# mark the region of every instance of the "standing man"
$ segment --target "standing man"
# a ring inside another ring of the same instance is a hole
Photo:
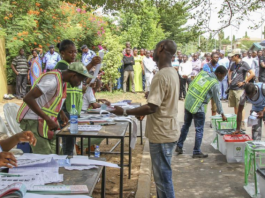
[[[262,51],[260,50],[258,51],[259,61],[259,82],[265,82],[265,56],[263,55],[262,57],[261,53],[262,55]]]
[[[192,67],[191,80],[192,80],[197,76],[201,69],[201,62],[198,58],[198,54],[196,53],[194,53],[192,57],[193,57],[192,62]]]
[[[257,51],[253,51],[252,53],[253,63],[254,61],[255,73],[255,82],[258,82],[259,72],[259,59],[257,55]]]
[[[143,60],[144,69],[146,81],[145,87],[145,91],[148,92],[150,91],[150,86],[155,73],[155,63],[151,57],[150,56],[150,51],[146,51],[146,55]]]
[[[138,116],[147,115],[146,132],[146,136],[149,140],[150,151],[153,173],[157,191],[157,197],[162,198],[175,198],[175,194],[172,181],[172,172],[171,165],[172,151],[178,138],[179,128],[177,119],[178,111],[179,81],[177,72],[171,65],[171,60],[176,51],[177,46],[173,40],[163,40],[156,45],[153,58],[159,68],[159,72],[154,77],[150,89],[149,95],[147,100],[148,104],[142,106],[134,109],[126,110],[116,106],[114,111],[111,112],[117,115],[134,115]]]
[[[205,64],[210,62],[211,58],[211,54],[209,53],[205,53],[204,58],[205,56],[205,60],[203,60],[201,65],[201,69],[203,69],[203,67]]]
[[[202,153],[200,147],[202,142],[203,134],[204,130],[205,116],[207,105],[212,97],[217,105],[217,109],[218,113],[222,115],[223,122],[226,118],[223,111],[221,102],[219,98],[219,82],[222,81],[227,74],[227,70],[224,66],[220,66],[214,71],[216,72],[208,73],[202,70],[199,74],[192,82],[189,87],[185,102],[185,109],[184,124],[181,130],[181,134],[178,141],[176,151],[179,154],[183,154],[183,146],[189,131],[189,126],[190,128],[193,119],[194,119],[195,129],[196,130],[195,143],[193,151],[193,158],[207,158],[208,155]]]
[[[253,71],[255,75],[255,65],[254,61],[252,57],[252,51],[248,51],[247,54],[248,55],[241,60],[245,62],[250,66],[251,70],[253,70]],[[255,77],[252,77],[254,78],[249,81],[252,83],[256,82],[255,81]]]
[[[191,81],[190,77],[192,70],[192,64],[189,60],[188,62],[188,56],[184,54],[183,57],[183,61],[180,65],[178,70],[180,78],[180,94],[179,99],[181,100],[185,99],[186,95],[186,85],[188,82],[188,86],[189,85]]]
[[[237,129],[235,133],[240,133],[240,124],[242,120],[242,112],[244,108],[244,106],[246,102],[247,101],[252,104],[252,109],[250,113],[251,115],[253,111],[254,112],[257,113],[258,124],[252,126],[252,139],[255,140],[261,140],[262,134],[262,120],[265,121],[265,84],[263,83],[248,83],[244,88],[244,94],[241,96],[239,105],[238,109],[237,120]]]
[[[60,55],[56,52],[55,53],[54,45],[50,45],[49,47],[49,51],[45,54],[43,59],[44,67],[44,72],[46,72],[50,71],[54,69],[56,65],[61,59]]]
[[[82,62],[84,66],[87,66],[92,60],[96,55],[97,54],[93,51],[89,49],[88,49],[87,45],[83,45],[81,48],[82,52]]]
[[[208,73],[214,73],[218,67],[219,66],[218,62],[219,58],[219,56],[217,52],[213,52],[215,53],[212,53],[211,57],[211,61],[203,66],[203,71],[207,72]],[[212,99],[211,98],[212,116],[216,115],[217,109],[217,107],[214,99]],[[212,125],[213,124],[210,124],[210,128]],[[220,85],[219,87],[219,91],[220,91]],[[219,97],[220,97],[220,93],[219,92]]]
[[[26,93],[28,71],[29,69],[27,62],[27,60],[24,54],[24,49],[20,49],[19,52],[19,56],[18,56],[12,61],[11,66],[12,69],[16,75],[16,98],[20,100],[25,97]]]
[[[135,63],[134,58],[131,54],[131,50],[132,49],[128,48],[126,50],[126,55],[124,55],[123,60],[124,66],[124,70],[123,85],[123,89],[124,93],[126,93],[127,81],[129,76],[132,86],[132,93],[135,93],[134,78],[134,71],[133,67]]]
[[[227,100],[227,94],[225,93],[228,87],[228,81],[227,74],[221,83],[220,81],[220,100]],[[229,59],[224,56],[225,55],[225,51],[224,50],[220,50],[219,55],[220,56],[219,59],[218,64],[226,67],[227,71],[229,68]]]
[[[231,66],[228,73],[229,90],[228,105],[230,107],[234,107],[234,113],[237,114],[238,112],[238,108],[240,100],[240,96],[241,97],[243,93],[243,89],[244,85],[248,83],[255,75],[248,64],[245,62],[241,60],[241,56],[240,49],[234,49],[229,55],[234,62]],[[241,130],[246,130],[245,124],[243,120],[241,123]],[[244,121],[245,112],[243,109],[243,115],[242,117]],[[246,80],[246,77],[247,73],[249,73],[249,75]]]

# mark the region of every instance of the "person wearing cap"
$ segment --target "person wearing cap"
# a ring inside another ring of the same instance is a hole
[[[60,55],[56,52],[55,51],[54,45],[50,45],[49,47],[49,51],[44,55],[43,60],[44,68],[44,72],[47,72],[53,70],[56,65],[61,59]]]
[[[241,53],[240,49],[235,49],[227,56],[230,56],[232,61],[234,61],[234,62],[230,67],[228,74],[229,91],[228,102],[228,106],[230,107],[234,107],[234,113],[236,114],[238,113],[238,109],[240,102],[240,98],[242,95],[244,90],[243,89],[244,85],[248,83],[255,76],[254,72],[246,62],[241,60]],[[244,121],[241,122],[241,123],[241,130],[246,130]],[[242,114],[242,116],[243,120],[244,120],[245,113],[243,109]],[[246,78],[247,73],[248,74],[250,75]]]
[[[23,103],[20,108],[17,115],[17,120],[20,124],[20,128],[25,131],[32,131],[34,135],[37,140],[36,146],[32,148],[33,153],[46,154],[51,154],[56,152],[56,141],[55,132],[59,127],[57,121],[57,117],[60,113],[60,116],[65,126],[68,122],[68,119],[63,111],[61,110],[67,95],[67,83],[69,83],[72,87],[76,87],[80,86],[81,82],[87,78],[91,77],[88,72],[86,67],[79,63],[72,63],[67,70],[62,71],[56,70],[43,74],[38,78],[30,91],[26,96]]]
[[[228,87],[228,81],[227,74],[224,79],[219,83],[220,85],[220,99],[223,100],[227,100],[227,94],[225,93]],[[229,67],[229,59],[225,57],[225,52],[224,50],[220,50],[219,54],[219,58],[218,63],[219,65],[223,65],[228,71]]]
[[[84,66],[87,66],[92,60],[96,55],[96,53],[88,48],[87,45],[83,45],[81,48],[82,52],[82,62]]]

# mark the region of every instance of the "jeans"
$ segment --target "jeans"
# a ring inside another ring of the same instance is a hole
[[[62,146],[63,154],[66,155],[73,155],[73,152],[75,144],[75,139],[76,138],[68,136],[70,137],[62,137]],[[63,110],[65,114],[68,118],[69,119],[70,119],[70,115],[66,110],[65,106],[63,106]],[[63,128],[62,125],[63,123],[59,115],[58,116],[58,121],[60,125],[61,130]]]
[[[179,148],[183,148],[184,142],[185,141],[189,131],[189,127],[191,126],[192,119],[194,119],[196,135],[195,138],[195,145],[193,150],[193,154],[197,154],[201,152],[201,149],[200,149],[202,141],[203,135],[204,126],[205,120],[205,113],[203,112],[198,112],[194,114],[192,114],[187,110],[185,108],[184,125],[182,126],[180,138],[179,139],[177,145]]]
[[[146,81],[145,74],[142,74],[142,82],[143,90],[145,90],[145,83]]]
[[[20,74],[16,76],[16,96],[19,97],[24,97],[26,95],[27,81],[27,74],[23,75]]]
[[[227,99],[227,94],[225,93],[226,89],[227,91],[228,85],[227,79],[222,80],[224,81],[219,82],[220,88],[220,99]]]
[[[262,136],[262,124],[264,120],[265,122],[265,113],[263,117],[264,118],[256,118],[258,119],[258,123],[257,125],[253,125],[252,128],[252,139],[255,140],[261,140]],[[253,111],[251,110],[250,114],[252,114]],[[258,113],[257,111],[254,112]]]
[[[172,153],[173,149],[176,144],[176,142],[168,143],[153,143],[149,142],[150,150],[150,154],[152,162],[152,166],[154,179],[156,184],[157,196],[157,198],[175,198],[174,187],[173,188],[172,175],[171,163]]]
[[[120,78],[117,79],[117,90],[124,88],[122,87],[123,83],[123,67],[122,67],[118,69],[118,73],[119,71],[121,75]]]

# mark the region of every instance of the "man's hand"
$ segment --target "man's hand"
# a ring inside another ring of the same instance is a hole
[[[149,91],[147,92],[145,92],[145,96],[143,96],[147,99],[149,95]]]
[[[179,67],[174,67],[177,72],[179,69]]]
[[[57,123],[51,119],[47,120],[46,121],[46,122],[49,128],[49,130],[57,130],[59,127]]]
[[[142,121],[143,120],[145,116],[134,116],[140,121]]]
[[[103,103],[107,105],[108,106],[112,105],[111,104],[108,100],[104,99],[98,99],[98,101]]]
[[[264,114],[263,110],[257,113],[258,117],[259,118],[263,118]]]
[[[17,164],[17,161],[13,154],[9,152],[0,152],[0,167],[3,166],[7,167],[8,168],[12,168],[14,166],[16,167],[17,166],[16,162]]]
[[[241,132],[241,131],[237,129],[236,131],[231,134],[233,135],[240,134]]]
[[[123,113],[124,109],[118,106],[114,106],[114,110],[110,111],[112,113],[118,115],[123,115]]]
[[[16,134],[17,137],[19,142],[29,142],[29,144],[35,146],[37,141],[35,137],[34,138],[34,134],[30,131],[26,131]]]
[[[92,64],[90,65],[95,66],[101,63],[101,58],[99,56],[95,56],[95,58],[94,56],[89,64]]]
[[[156,72],[156,70],[153,70],[153,74],[157,73]]]
[[[239,87],[242,87],[245,83],[244,82],[241,82],[237,83],[238,88]]]
[[[69,121],[68,117],[65,115],[64,111],[61,110],[60,113],[60,117],[63,122],[63,124],[61,126],[63,127],[67,125]]]
[[[19,72],[16,71],[15,74],[18,75],[19,75]]]
[[[222,119],[223,121],[227,121],[227,119],[225,115],[223,113],[222,115]]]

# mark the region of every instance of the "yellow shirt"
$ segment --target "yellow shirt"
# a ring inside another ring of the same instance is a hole
[[[151,143],[169,143],[174,142],[178,140],[179,132],[179,127],[177,119],[178,110],[179,88],[179,79],[177,71],[172,67],[166,67],[161,70],[155,75],[153,79],[150,87],[150,91],[148,99],[148,103],[154,104],[154,105],[158,106],[156,113],[147,116],[146,129],[146,136]]]

